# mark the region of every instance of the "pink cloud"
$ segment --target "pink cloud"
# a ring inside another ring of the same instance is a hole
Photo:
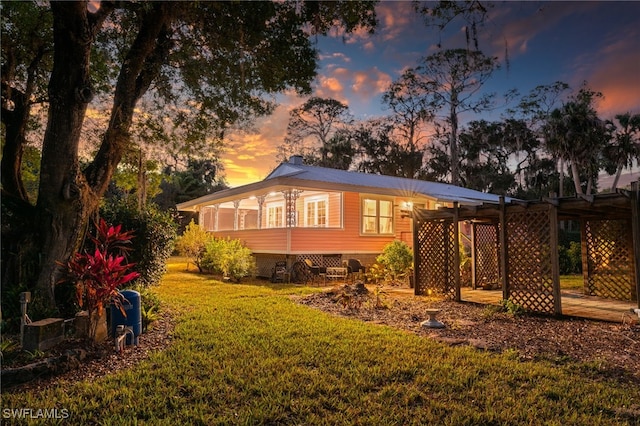
[[[377,95],[384,92],[389,86],[392,80],[390,75],[380,71],[376,66],[366,71],[358,71],[353,74],[353,83],[351,87],[355,94],[361,97],[369,97]]]

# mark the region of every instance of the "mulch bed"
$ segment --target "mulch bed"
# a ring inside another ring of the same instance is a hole
[[[152,323],[149,330],[140,336],[137,346],[127,346],[122,353],[116,352],[112,338],[98,345],[87,344],[86,340],[68,339],[45,353],[48,359],[60,358],[71,352],[82,352],[82,358],[79,363],[76,359],[70,361],[69,368],[59,367],[57,371],[53,370],[50,374],[45,374],[28,382],[9,387],[3,382],[2,392],[21,392],[29,390],[37,391],[56,386],[63,381],[71,383],[82,380],[90,380],[128,368],[132,368],[155,351],[163,350],[171,343],[175,322],[169,312],[164,311],[158,320]],[[14,363],[19,365],[3,365],[3,368],[20,367],[27,367],[28,363],[18,358]]]
[[[346,284],[327,291],[296,299],[300,303],[336,315],[389,326],[408,331],[452,345],[470,345],[482,350],[497,352],[516,350],[521,360],[546,360],[558,364],[568,364],[573,362],[588,363],[584,374],[593,374],[599,377],[640,384],[640,321],[632,316],[624,323],[615,323],[576,318],[563,317],[559,318],[532,314],[514,314],[502,311],[499,306],[488,306],[466,302],[459,303],[435,298],[389,293],[377,296],[369,289]],[[421,323],[429,319],[426,308],[440,308],[437,319],[445,324],[445,328],[437,329],[422,327]]]

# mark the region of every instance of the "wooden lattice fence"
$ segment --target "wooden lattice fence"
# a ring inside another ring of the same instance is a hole
[[[637,300],[636,290],[633,279],[634,275],[633,250],[633,244],[631,232],[631,224],[629,220],[590,220],[583,222],[582,230],[583,238],[583,269],[585,277],[585,293],[590,295],[629,301]]]
[[[415,245],[414,253],[416,257],[414,260],[416,277],[415,294],[424,295],[435,293],[444,295],[453,298],[455,294],[456,271],[458,271],[454,253],[457,248],[457,241],[456,228],[451,220],[427,220],[425,221],[417,221],[414,226],[415,238],[419,244]]]
[[[551,244],[557,244],[557,241],[551,241],[550,223],[548,209],[525,209],[521,211],[506,211],[507,257],[509,261],[508,272],[508,296],[511,301],[529,310],[546,313],[554,313],[554,283],[551,250]]]
[[[499,251],[499,224],[473,223],[472,242],[472,263],[473,275],[472,280],[474,288],[478,287],[487,288],[500,288]]]
[[[552,198],[537,201],[501,200],[499,204],[487,204],[472,206],[441,208],[435,211],[417,210],[414,215],[415,293],[419,295],[438,292],[460,300],[460,270],[457,234],[458,221],[472,223],[473,288],[487,282],[501,284],[503,297],[529,310],[543,313],[562,314],[559,273],[558,228],[559,220],[577,220],[581,221],[583,268],[586,294],[600,297],[639,302],[640,287],[640,185],[634,181],[631,191],[580,197]]]

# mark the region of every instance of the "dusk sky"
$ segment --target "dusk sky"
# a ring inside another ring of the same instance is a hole
[[[486,91],[501,94],[515,87],[523,96],[537,86],[562,81],[577,89],[586,80],[590,89],[602,92],[605,98],[597,105],[602,118],[612,118],[615,114],[627,112],[640,113],[640,2],[538,2],[511,2],[497,2],[489,11],[487,24],[480,29],[479,47],[486,55],[497,56],[503,65],[485,85]],[[381,102],[382,93],[406,68],[415,66],[420,58],[436,51],[438,41],[445,48],[465,47],[463,22],[453,22],[443,34],[427,27],[408,1],[383,1],[377,7],[379,24],[374,35],[361,33],[318,38],[320,61],[313,96],[337,99],[347,104],[356,121],[389,114]],[[276,165],[276,148],[283,142],[290,111],[307,100],[290,93],[277,97],[280,104],[275,113],[256,122],[255,131],[233,134],[227,144],[228,149],[222,157],[228,184],[233,187],[262,180]],[[467,117],[467,119],[499,120],[502,109],[479,116]],[[505,53],[509,56],[509,67],[504,63]]]

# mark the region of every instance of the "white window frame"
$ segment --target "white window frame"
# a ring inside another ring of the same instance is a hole
[[[285,205],[283,201],[281,202],[271,202],[266,205],[267,217],[266,228],[281,228],[285,226]],[[281,214],[279,215],[277,213],[277,208],[281,208]],[[278,215],[279,217],[278,221]]]
[[[361,201],[360,228],[360,234],[365,236],[394,235],[395,231],[395,213],[393,199],[375,197],[371,196],[362,196]],[[369,215],[365,214],[365,202],[374,200],[376,204],[375,215]],[[391,216],[381,216],[381,211],[380,206],[381,202],[386,202],[390,203],[391,211]],[[390,232],[381,232],[381,219],[391,219],[391,227]],[[365,228],[365,218],[374,218],[375,226],[375,230],[366,232]]]
[[[329,215],[329,199],[328,195],[322,195],[318,196],[308,197],[304,199],[304,223],[306,227],[328,227]],[[320,202],[324,202],[324,212],[325,224],[319,224],[318,221],[319,216],[318,213],[319,212],[318,205]],[[310,223],[310,218],[308,213],[309,205],[314,205],[313,209],[314,211],[313,219],[313,223]]]

